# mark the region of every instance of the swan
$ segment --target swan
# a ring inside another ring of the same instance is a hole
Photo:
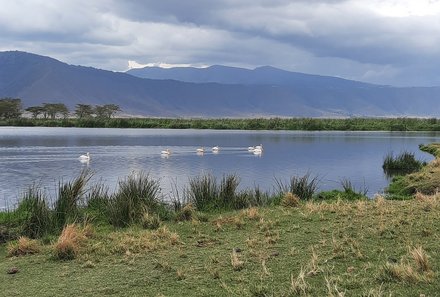
[[[263,148],[263,145],[261,144],[256,146],[255,147],[256,150],[261,150],[262,152]]]
[[[87,161],[90,160],[90,155],[88,151],[85,155],[83,155],[79,156],[79,159],[84,161],[87,160]]]
[[[255,147],[253,146],[249,147],[248,146],[248,151],[253,152],[255,149]]]
[[[214,146],[213,148],[212,146],[212,151],[214,152],[218,152],[219,151],[219,147],[218,146]]]
[[[196,152],[200,153],[204,153],[204,149],[202,146],[201,148],[197,148]]]
[[[253,150],[253,154],[256,155],[261,155],[263,150],[260,148],[256,148]]]
[[[162,150],[161,153],[161,155],[168,156],[171,154],[171,151],[168,149],[164,150]]]

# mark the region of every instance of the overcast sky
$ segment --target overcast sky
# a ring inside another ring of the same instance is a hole
[[[126,71],[130,65],[163,63],[202,66],[217,64],[251,68],[269,65],[292,71],[335,76],[374,83],[407,86],[412,85],[440,85],[440,0],[194,0],[0,0],[0,50],[20,50],[50,56],[70,64],[89,66],[116,71]]]

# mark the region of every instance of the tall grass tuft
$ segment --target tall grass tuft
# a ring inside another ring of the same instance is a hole
[[[87,214],[91,216],[95,220],[102,222],[107,222],[108,217],[107,216],[108,207],[111,195],[110,196],[108,187],[101,183],[97,183],[97,184],[91,187],[87,193],[85,198],[86,210]]]
[[[151,214],[159,212],[163,207],[159,198],[160,190],[160,186],[159,181],[153,179],[147,174],[142,172],[138,173],[133,173],[124,180],[119,181],[119,189],[109,201],[108,210],[110,223],[115,226],[123,227],[140,222],[141,219],[145,211]]]
[[[86,239],[83,229],[82,231],[77,225],[73,224],[67,224],[63,229],[59,237],[57,242],[54,247],[55,258],[62,260],[69,260],[74,259],[77,255],[79,251],[80,246]]]
[[[254,192],[250,191],[238,191],[238,188],[240,181],[238,176],[234,174],[228,175],[224,175],[219,184],[214,176],[210,174],[196,177],[190,179],[189,186],[185,191],[187,203],[191,203],[198,211],[207,211],[215,209],[241,209],[257,205],[266,201],[259,189]]]
[[[210,174],[206,174],[206,175],[190,178],[189,182],[189,186],[186,192],[189,202],[197,208],[198,210],[203,211],[214,209],[217,206],[218,194],[219,193],[216,180],[214,176]]]
[[[408,151],[404,151],[395,157],[392,152],[387,154],[384,158],[383,166],[382,167],[385,173],[390,176],[398,174],[405,174],[417,171],[421,169],[426,163],[416,159],[414,153],[406,152]]]
[[[37,241],[35,240],[30,239],[27,237],[22,236],[16,241],[18,242],[13,242],[9,243],[7,248],[9,257],[16,256],[26,255],[38,253],[40,251],[40,247]]]
[[[53,230],[53,220],[52,213],[47,204],[44,193],[41,189],[34,185],[26,191],[23,198],[20,202],[16,211],[15,212],[20,219],[21,233],[25,236],[32,238],[39,238],[49,233]]]
[[[285,193],[289,192],[295,195],[302,200],[311,200],[318,187],[318,177],[311,177],[309,173],[301,177],[294,176],[290,178],[290,182],[286,185],[281,181],[276,179],[276,182],[281,198]]]
[[[56,223],[59,228],[63,227],[66,223],[75,221],[78,217],[79,213],[79,203],[86,191],[85,187],[92,176],[89,170],[83,170],[80,174],[75,180],[62,184],[61,181],[59,185],[58,198],[55,204],[54,210],[55,212],[55,219]]]
[[[239,185],[240,181],[237,175],[233,174],[229,175],[224,175],[220,183],[219,190],[219,199],[218,203],[220,207],[225,208],[231,208],[231,206],[234,206],[234,201],[236,200],[237,194],[237,189]]]

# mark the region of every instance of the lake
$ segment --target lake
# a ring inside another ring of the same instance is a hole
[[[0,127],[0,208],[13,207],[24,191],[34,183],[45,189],[49,196],[54,197],[59,181],[70,181],[85,168],[89,168],[94,174],[90,186],[99,181],[109,186],[110,191],[114,191],[119,181],[134,172],[144,171],[160,181],[163,195],[169,195],[175,184],[179,190],[187,185],[190,177],[210,173],[220,178],[223,174],[235,174],[240,176],[240,188],[251,188],[258,186],[265,191],[273,191],[277,179],[286,183],[291,176],[301,176],[308,173],[319,178],[319,190],[341,189],[340,181],[348,178],[357,189],[367,188],[369,196],[382,192],[389,182],[381,169],[384,156],[389,152],[399,153],[405,150],[415,153],[418,158],[428,161],[432,159],[431,155],[418,151],[418,144],[439,141],[440,133],[426,132],[322,132],[199,130],[73,128],[19,127]],[[255,155],[246,148],[263,143],[264,150],[261,155]],[[89,162],[81,162],[77,157],[90,151],[91,158]],[[173,153],[168,157],[161,156],[161,151],[168,148]],[[200,147],[205,147],[206,152],[202,155],[198,155],[195,150]],[[212,146],[220,146],[219,152],[214,154],[211,150]]]

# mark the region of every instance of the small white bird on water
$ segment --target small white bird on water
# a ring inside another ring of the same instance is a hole
[[[81,160],[85,160],[83,161],[88,160],[86,161],[90,160],[90,155],[88,151],[85,155],[83,155],[79,156],[80,161]]]
[[[171,154],[171,151],[168,149],[161,151],[161,155],[168,156]]]
[[[213,154],[214,153],[218,153],[219,149],[219,147],[217,146],[216,146],[212,147]]]
[[[198,148],[196,150],[197,154],[201,155],[204,154],[204,150],[205,151],[203,147]]]

